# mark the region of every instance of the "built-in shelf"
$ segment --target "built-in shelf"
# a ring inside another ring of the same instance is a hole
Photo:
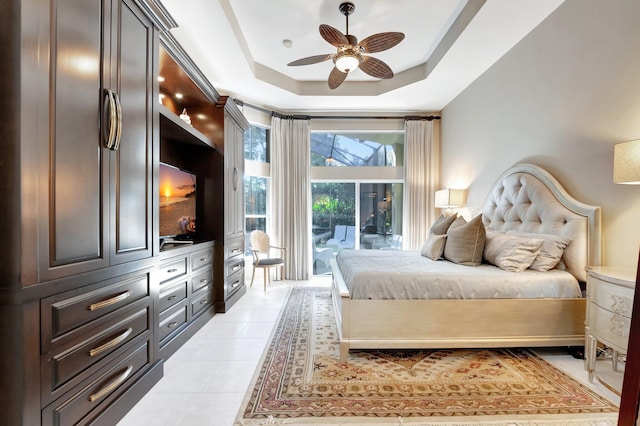
[[[160,104],[159,106],[160,118],[160,132],[162,139],[182,143],[188,143],[198,145],[203,145],[208,147],[215,148],[216,146],[212,141],[201,132],[178,117],[172,111]]]

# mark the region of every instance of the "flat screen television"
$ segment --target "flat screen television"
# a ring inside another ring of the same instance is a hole
[[[162,244],[172,241],[192,241],[196,231],[196,202],[197,196],[196,175],[190,172],[165,163],[160,163],[159,170],[159,232]]]

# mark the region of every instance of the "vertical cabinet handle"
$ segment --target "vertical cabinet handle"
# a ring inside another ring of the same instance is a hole
[[[122,133],[122,109],[120,100],[119,96],[115,93],[113,93],[116,109],[116,127],[114,145],[113,149],[114,151],[118,150],[120,145]]]
[[[103,106],[103,132],[104,146],[109,149],[114,151],[118,149],[120,144],[122,131],[122,110],[119,96],[110,89],[105,89],[104,94],[105,96]]]
[[[103,123],[102,123],[104,146],[109,149],[113,149],[115,142],[117,119],[117,115],[115,99],[112,91],[106,88],[104,91],[103,116]]]
[[[233,190],[236,191],[238,190],[239,184],[239,173],[237,167],[234,167],[233,172]]]

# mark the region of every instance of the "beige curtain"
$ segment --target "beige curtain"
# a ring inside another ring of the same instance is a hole
[[[274,115],[271,121],[271,167],[269,221],[270,225],[268,232],[274,241],[273,245],[280,245],[286,247],[285,267],[284,278],[296,280],[310,279],[312,275],[311,264],[311,248],[307,236],[311,235],[310,159],[310,144],[309,119],[285,118]]]
[[[403,250],[419,250],[427,239],[430,225],[435,220],[434,197],[435,191],[439,189],[440,164],[440,153],[439,120],[407,119],[405,123],[404,207],[403,220]]]

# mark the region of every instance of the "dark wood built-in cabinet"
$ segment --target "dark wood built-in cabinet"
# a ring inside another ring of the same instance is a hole
[[[205,323],[211,318],[214,313],[213,308],[213,267],[214,245],[212,241],[198,244],[183,246],[170,246],[161,253],[161,257],[159,281],[159,325],[158,336],[161,356],[164,360],[172,354]]]
[[[215,239],[213,278],[214,284],[214,303],[216,312],[226,312],[246,291],[244,276],[245,228],[244,219],[244,132],[250,125],[231,97],[219,95],[171,37],[165,34],[161,38],[160,73],[161,78],[160,91],[163,105],[160,110],[161,160],[194,172],[198,175],[197,239]],[[186,111],[191,120],[191,124],[186,123],[177,116]],[[177,98],[175,93],[180,93],[183,97]]]
[[[0,62],[0,139],[0,217],[5,229],[0,255],[0,425],[114,424],[162,377],[163,362],[218,310],[225,311],[242,293],[244,276],[235,285],[235,291],[224,293],[228,269],[220,260],[226,257],[225,216],[225,124],[221,117],[230,113],[238,127],[237,139],[246,123],[233,102],[216,94],[167,32],[175,24],[157,0],[5,0],[0,7],[0,40],[5,60]],[[159,246],[158,163],[162,161],[183,165],[198,176],[197,216],[202,224],[192,244]],[[210,117],[211,125],[198,130],[179,119],[175,111],[160,103],[159,71],[165,49],[175,50],[185,66],[182,76],[197,74],[207,88],[200,112],[194,105],[192,113]]]

